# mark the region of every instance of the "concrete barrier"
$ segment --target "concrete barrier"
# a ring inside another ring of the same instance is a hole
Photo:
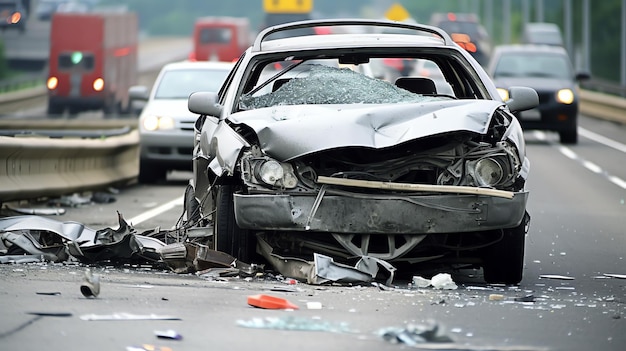
[[[22,200],[59,196],[76,192],[93,191],[111,186],[127,185],[136,181],[139,168],[139,135],[137,129],[129,129],[125,134],[87,139],[75,136],[68,138],[55,138],[31,136],[26,137],[14,136],[0,136],[0,203]]]
[[[581,90],[580,95],[581,99],[580,108],[580,113],[586,116],[598,118],[617,122],[622,124],[626,124],[626,99],[617,96],[585,90]]]

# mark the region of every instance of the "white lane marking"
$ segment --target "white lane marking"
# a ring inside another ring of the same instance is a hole
[[[587,138],[619,151],[626,153],[626,145],[605,137],[580,127],[578,127],[579,134]]]
[[[184,196],[175,199],[160,206],[147,211],[132,218],[128,220],[128,223],[132,225],[136,225],[141,223],[147,220],[157,216],[177,206],[183,206]]]
[[[559,146],[559,151],[567,157],[574,160],[578,159],[578,156],[572,150],[568,148],[563,146]]]
[[[608,178],[611,182],[624,189],[626,189],[626,182],[619,178],[614,176],[609,176]]]
[[[583,160],[582,163],[584,167],[593,172],[599,174],[603,172],[601,167],[589,161]]]
[[[549,144],[557,148],[562,154],[568,158],[579,162],[582,166],[595,173],[603,175],[612,183],[623,189],[626,189],[626,182],[617,176],[611,175],[604,171],[601,167],[590,161],[581,158],[573,151],[569,148],[561,145],[556,146],[555,142],[549,141]],[[626,145],[620,143],[584,129],[579,127],[579,134],[604,145],[626,153]],[[547,140],[545,132],[540,131],[533,131],[533,135],[539,140],[543,141]]]

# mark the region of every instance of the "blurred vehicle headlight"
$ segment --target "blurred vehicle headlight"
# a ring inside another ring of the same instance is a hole
[[[144,129],[150,131],[165,130],[169,130],[173,129],[175,124],[174,121],[171,117],[150,115],[144,118],[141,122]]]
[[[57,88],[58,86],[58,78],[56,77],[50,77],[47,81],[47,87],[49,90],[53,90]]]
[[[98,78],[94,80],[92,86],[95,91],[102,91],[104,88],[104,81],[102,78]]]
[[[572,90],[570,89],[562,89],[557,92],[556,97],[557,101],[564,104],[569,104],[573,103],[574,99],[574,94]]]
[[[497,88],[497,90],[499,94],[503,101],[505,101],[509,100],[509,93],[507,89],[501,88]]]

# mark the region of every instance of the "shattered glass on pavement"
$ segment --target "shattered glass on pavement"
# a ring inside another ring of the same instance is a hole
[[[259,96],[243,96],[240,105],[241,109],[254,109],[280,105],[323,104],[372,104],[395,103],[411,103],[441,99],[436,97],[425,97],[397,87],[389,82],[369,77],[346,68],[337,68],[321,65],[313,65],[306,77],[292,79],[274,92]]]
[[[347,323],[343,322],[329,322],[314,318],[308,318],[292,316],[283,316],[281,317],[275,317],[253,318],[249,320],[237,320],[237,325],[248,328],[263,329],[267,329],[309,331],[323,331],[337,333],[351,333],[356,331],[351,329]]]

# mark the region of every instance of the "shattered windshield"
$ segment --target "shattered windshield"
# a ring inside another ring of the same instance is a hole
[[[298,70],[298,74],[290,77],[276,79],[271,85],[271,91],[261,95],[247,94],[242,96],[240,103],[240,108],[246,110],[282,105],[323,104],[370,104],[409,103],[429,101],[436,99],[447,99],[440,97],[426,96],[414,93],[396,86],[387,81],[370,77],[347,67],[333,67],[328,65],[312,64],[305,70]]]

